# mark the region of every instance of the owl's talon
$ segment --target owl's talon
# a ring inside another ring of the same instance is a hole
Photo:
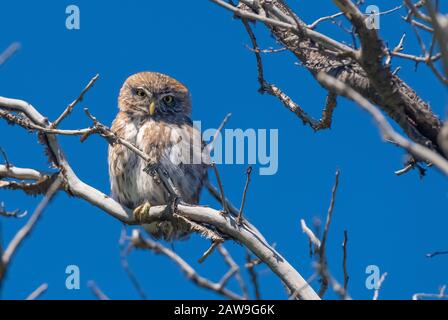
[[[133,212],[135,220],[139,223],[143,223],[146,218],[148,217],[151,207],[150,203],[149,202],[145,202],[145,203],[135,208]]]
[[[180,197],[175,196],[174,198],[173,196],[167,205],[162,215],[162,220],[170,220],[173,214],[177,212],[177,208],[179,204],[182,204],[183,205],[184,203]]]
[[[182,201],[180,197],[174,197],[174,198],[171,204],[172,207],[171,208],[173,213],[175,213],[177,210],[179,203],[180,205]]]

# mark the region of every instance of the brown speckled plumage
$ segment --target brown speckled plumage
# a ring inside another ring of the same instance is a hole
[[[190,118],[191,108],[190,96],[187,88],[176,80],[166,75],[150,72],[136,74],[128,78],[120,91],[119,102],[119,112],[112,125],[112,130],[121,137],[133,143],[151,157],[152,161],[158,164],[167,172],[180,193],[183,201],[192,204],[197,204],[202,186],[207,177],[207,167],[201,160],[203,146],[200,132],[193,126]],[[163,186],[142,170],[147,166],[143,160],[125,147],[117,144],[109,148],[109,170],[112,194],[115,199],[129,208],[134,209],[146,202],[153,206],[167,204],[170,196]],[[155,237],[170,240],[186,237],[189,233],[189,226],[184,223],[160,222],[145,226],[149,233]],[[149,110],[151,101],[155,103],[155,112],[151,115]]]

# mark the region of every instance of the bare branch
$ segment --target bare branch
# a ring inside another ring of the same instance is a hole
[[[231,113],[228,113],[223,120],[217,130],[214,136],[212,142],[211,140],[207,146],[208,150],[208,154],[210,154],[214,149],[216,141],[219,136],[232,115]]]
[[[3,158],[4,158],[5,162],[6,168],[10,168],[12,166],[5,151],[4,152],[3,148],[0,147],[0,153]]]
[[[40,218],[44,210],[58,190],[62,182],[62,180],[58,177],[47,192],[43,200],[39,204],[30,218],[26,224],[18,231],[5,250],[2,255],[0,263],[0,283],[4,277],[10,262],[13,256],[26,237],[30,234],[33,229]]]
[[[210,247],[209,247],[198,261],[199,263],[203,263],[207,258],[209,256],[210,256],[221,243],[222,242],[216,241],[212,241],[212,243]]]
[[[319,18],[309,25],[308,26],[309,29],[315,29],[319,23],[330,20],[334,20],[334,19],[343,15],[343,13],[342,12],[338,12],[338,13],[328,16],[321,17]]]
[[[330,93],[327,98],[326,105],[322,114],[322,119],[318,121],[309,116],[303,109],[279,88],[275,85],[267,82],[264,77],[264,69],[262,60],[256,37],[247,20],[243,19],[242,21],[252,43],[253,48],[252,50],[255,54],[257,63],[258,79],[260,86],[259,92],[263,93],[267,93],[275,97],[289,110],[295,114],[301,119],[304,125],[309,125],[313,130],[318,131],[322,129],[326,129],[331,127],[332,117],[333,112],[337,104],[335,95]]]
[[[395,171],[395,174],[398,176],[400,176],[407,173],[408,172],[414,169],[415,165],[411,163],[409,164],[408,164],[402,169]]]
[[[388,274],[387,272],[386,272],[382,274],[378,282],[377,287],[374,291],[373,301],[374,300],[378,300],[379,294],[379,293],[386,278]]]
[[[237,217],[237,221],[239,225],[242,225],[243,221],[243,213],[246,200],[246,197],[248,188],[250,181],[252,171],[252,167],[250,165],[246,171],[246,180],[245,187],[244,187],[242,199],[240,209]]]
[[[320,246],[321,252],[324,256],[325,252],[327,239],[328,238],[329,228],[331,221],[334,209],[335,202],[336,198],[336,194],[338,189],[339,184],[340,170],[337,170],[335,176],[335,182],[332,191],[330,205],[328,209],[326,221],[323,234],[322,241],[322,245]]]
[[[305,220],[303,219],[301,219],[301,228],[304,234],[305,233],[307,235],[310,241],[316,248],[316,249],[320,249],[321,245],[321,241],[319,239],[314,233],[306,224]]]
[[[230,213],[224,192],[224,188],[220,177],[219,172],[215,163],[212,163],[211,166],[214,171],[219,188],[220,195],[220,199],[221,203],[223,206],[223,212],[227,214]]]
[[[332,21],[336,20],[334,19],[341,16],[345,14],[343,12],[339,12],[332,15],[326,16],[321,17],[314,21],[312,24],[308,25],[308,28],[311,29],[315,29],[319,23],[330,20]],[[375,15],[380,16],[389,14],[395,12],[403,7],[402,6],[402,5],[396,7],[383,12],[375,13]]]
[[[173,251],[156,242],[151,240],[147,238],[143,238],[138,231],[139,230],[134,230],[131,240],[132,245],[136,248],[150,250],[157,254],[162,254],[166,256],[176,263],[190,280],[199,286],[210,290],[216,293],[224,296],[230,299],[235,300],[243,300],[243,298],[235,293],[221,286],[221,284],[213,282],[207,279],[202,277],[183,259]]]
[[[315,31],[309,29],[304,25],[299,27],[298,25],[274,19],[269,18],[240,9],[225,2],[220,0],[210,0],[213,2],[231,11],[236,15],[244,19],[251,20],[255,20],[260,21],[273,26],[283,28],[291,31],[297,34],[304,34],[314,40],[320,43],[328,48],[337,50],[344,54],[348,56],[356,56],[356,52],[349,47],[330,38],[322,34]],[[247,1],[241,1],[247,4]]]
[[[39,298],[39,297],[45,293],[48,288],[48,284],[46,283],[44,283],[41,285],[26,298],[26,300],[35,300]]]
[[[89,89],[90,91],[90,89],[98,79],[99,75],[97,74],[91,79],[87,85],[81,92],[77,98],[71,103],[70,103],[60,116],[54,121],[50,127],[51,128],[55,128],[71,113],[73,109],[79,102],[83,100],[84,96]]]
[[[294,293],[306,284],[305,279],[274,249],[269,245],[255,228],[245,221],[240,227],[232,216],[223,216],[215,209],[196,206],[190,206],[178,205],[176,213],[179,217],[187,219],[198,225],[210,225],[231,238],[241,243],[266,263]],[[51,160],[64,174],[66,190],[70,195],[81,198],[127,224],[145,224],[161,220],[167,206],[153,206],[147,216],[136,219],[131,209],[124,207],[108,196],[83,182],[76,176],[64,155],[55,135],[51,134],[43,134],[41,138],[47,147]],[[5,98],[0,98],[0,108],[9,111],[22,113],[33,123],[43,127],[48,127],[51,123],[28,103],[24,101]],[[96,128],[109,138],[114,139],[133,150],[139,156],[148,157],[126,141],[118,137],[102,126],[92,117]],[[300,292],[300,299],[315,299],[319,298],[312,288],[308,286]]]
[[[219,244],[218,249],[220,253],[223,257],[225,262],[226,262],[230,269],[228,275],[223,276],[223,277],[220,282],[221,286],[223,287],[226,285],[227,281],[231,279],[231,275],[234,271],[234,275],[242,291],[244,299],[249,299],[249,295],[247,287],[245,282],[243,278],[242,277],[240,268],[235,262],[228,251],[227,250],[224,246],[225,245]]]
[[[14,43],[12,43],[4,52],[0,54],[0,66],[1,66],[15,54],[20,48],[20,44],[16,42]]]
[[[329,281],[330,281],[329,274],[326,270],[328,269],[328,264],[326,256],[326,244],[328,236],[330,224],[332,219],[337,190],[339,185],[339,181],[340,171],[337,169],[335,177],[335,183],[333,187],[332,192],[330,204],[327,215],[326,221],[322,238],[321,245],[318,250],[319,254],[319,269],[321,272],[322,281],[321,282],[321,287],[319,291],[319,296],[322,297],[324,296],[328,287]]]
[[[413,141],[439,152],[437,137],[441,127],[441,121],[431,110],[428,103],[422,100],[416,92],[397,76],[396,72],[391,72],[389,64],[383,64],[383,58],[388,52],[374,27],[369,29],[366,24],[365,16],[350,0],[334,0],[353,26],[353,35],[357,34],[361,40],[362,49],[357,50],[328,41],[326,36],[309,29],[305,23],[282,1],[271,1],[241,0],[238,7],[220,0],[211,0],[232,12],[244,21],[260,21],[266,26],[279,43],[295,55],[303,66],[312,74],[321,85],[326,86],[317,76],[322,72],[330,74],[339,80],[345,83],[364,96],[373,104],[377,105],[395,121]],[[286,95],[277,88],[272,87],[276,96],[292,111],[306,121],[306,113]],[[433,69],[433,60],[429,58],[429,66]],[[259,48],[254,48],[254,52],[259,54]]]
[[[4,111],[0,109],[0,118],[4,119],[9,123],[18,125],[28,130],[32,131],[36,131],[49,134],[66,135],[82,136],[83,135],[95,133],[95,128],[88,128],[73,130],[64,130],[52,129],[35,124],[23,118]]]
[[[44,178],[49,175],[46,173],[38,171],[33,169],[25,168],[20,168],[12,166],[9,167],[5,165],[0,165],[0,178],[6,177],[15,179],[24,180],[40,180]]]
[[[432,23],[432,21],[430,17],[424,14],[419,10],[418,11],[419,6],[414,5],[411,1],[412,0],[404,0],[405,5],[409,8],[411,13],[417,18],[422,20],[428,23]]]
[[[426,298],[431,299],[438,299],[442,300],[444,299],[448,299],[448,295],[446,294],[446,290],[447,286],[445,285],[440,288],[439,293],[435,294],[419,293],[414,294],[412,298],[412,300],[421,300]]]
[[[94,280],[90,280],[89,282],[88,280],[88,287],[90,288],[92,292],[98,300],[110,300],[110,299],[97,285]]]
[[[438,251],[434,252],[426,254],[426,257],[431,258],[433,258],[437,256],[444,255],[448,255],[448,251]]]
[[[255,267],[258,263],[254,263],[249,252],[247,252],[246,257],[246,267],[249,273],[251,282],[254,290],[255,299],[257,300],[261,300],[261,294],[260,287],[259,285],[257,271],[256,273]]]
[[[321,277],[323,281],[324,278],[327,284],[323,287],[326,291],[326,287],[328,287],[328,284],[331,284],[333,291],[341,298],[339,299],[347,300],[351,300],[351,298],[347,291],[340,284],[330,273],[327,266],[323,266],[322,264],[318,263],[316,267],[318,273]]]
[[[377,108],[361,95],[357,92],[349,87],[345,84],[337,79],[323,73],[319,73],[318,77],[324,84],[338,94],[346,97],[354,101],[363,109],[372,115],[383,136],[384,139],[393,141],[393,142],[418,158],[433,164],[438,168],[446,175],[448,175],[448,161],[438,153],[424,146],[411,141],[396,132]]]
[[[435,31],[435,35],[439,43],[440,50],[442,54],[444,68],[446,77],[448,74],[448,32],[447,28],[448,24],[448,18],[442,15],[437,12],[432,0],[429,0],[425,2],[427,8],[430,15],[430,20],[434,27]],[[406,1],[410,2],[409,0]]]
[[[126,244],[127,237],[126,234],[126,230],[125,226],[123,226],[121,234],[119,241],[120,251],[120,260],[122,268],[123,268],[132,284],[135,289],[142,300],[147,300],[147,296],[140,282],[130,266],[127,258],[133,247],[131,243],[128,247]]]
[[[222,200],[221,195],[217,188],[210,183],[209,181],[206,181],[205,186],[209,192],[218,202],[222,204]],[[260,239],[265,242],[267,242],[263,235],[258,231],[256,227],[251,224],[248,220],[244,219],[243,224],[249,227],[250,230],[256,234],[256,237]],[[226,198],[225,200],[227,208],[233,217],[237,217],[239,213],[239,209],[238,209]]]
[[[13,217],[14,218],[22,218],[26,216],[28,212],[26,211],[22,212],[21,210],[17,209],[13,211],[7,211],[3,202],[1,202],[0,205],[0,216],[6,217],[9,218]],[[1,180],[0,182],[0,188],[1,186]]]
[[[348,234],[347,230],[344,230],[344,239],[342,244],[343,252],[343,260],[342,264],[344,276],[344,283],[343,287],[346,293],[348,290],[349,276],[347,268],[347,248],[348,238]]]

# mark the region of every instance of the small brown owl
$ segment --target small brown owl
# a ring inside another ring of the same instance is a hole
[[[167,172],[183,201],[192,204],[197,204],[203,183],[207,178],[207,166],[202,160],[203,145],[200,132],[194,127],[190,118],[191,112],[191,102],[188,89],[178,81],[166,75],[153,72],[143,72],[131,76],[125,82],[120,91],[118,102],[119,112],[113,122],[112,129],[118,136],[134,144],[151,157],[152,162]],[[119,203],[134,210],[135,214],[141,214],[152,206],[169,204],[170,194],[158,177],[147,174],[144,170],[148,165],[144,160],[122,145],[116,144],[109,147],[109,171],[112,195]],[[146,230],[157,239],[161,238],[169,241],[186,237],[190,232],[189,226],[183,222],[176,222],[165,221],[145,225]]]

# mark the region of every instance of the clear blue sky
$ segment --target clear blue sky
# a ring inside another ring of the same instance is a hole
[[[0,95],[28,100],[50,119],[55,119],[94,74],[99,73],[101,78],[69,119],[64,122],[63,128],[80,128],[90,124],[81,109],[87,106],[102,122],[110,124],[116,113],[118,90],[126,77],[138,71],[151,70],[169,74],[187,84],[192,93],[194,120],[201,120],[204,127],[217,127],[227,112],[234,113],[228,128],[279,129],[279,172],[273,176],[253,176],[247,199],[247,216],[306,278],[314,272],[308,253],[308,242],[298,226],[302,217],[311,224],[313,217],[325,217],[336,167],[343,171],[329,238],[328,254],[331,272],[342,282],[342,241],[344,228],[349,232],[348,266],[351,279],[349,289],[353,298],[368,299],[374,293],[365,287],[365,268],[373,263],[389,273],[380,297],[409,299],[414,292],[433,292],[448,281],[447,269],[448,255],[428,260],[424,254],[438,250],[447,250],[447,180],[438,172],[431,169],[422,181],[415,172],[397,178],[393,171],[401,167],[404,153],[392,145],[383,143],[370,117],[347,100],[340,100],[331,130],[314,134],[273,97],[259,95],[254,55],[244,47],[249,41],[241,23],[224,10],[207,1],[129,1],[75,1],[81,11],[81,30],[71,32],[65,28],[65,7],[73,2],[62,1],[45,5],[29,1],[2,1],[0,5],[0,48],[6,48],[13,40],[22,43],[21,51],[0,69]],[[22,299],[44,281],[50,286],[44,298],[79,299],[94,299],[86,284],[92,279],[113,299],[138,298],[120,265],[118,243],[121,223],[83,201],[59,194],[13,261],[2,291],[2,298]],[[219,298],[213,294],[190,283],[169,259],[146,252],[134,252],[129,260],[150,299],[187,298]],[[267,79],[279,85],[310,113],[319,118],[326,94],[303,68],[294,65],[294,60],[288,52],[265,57]],[[109,189],[106,142],[95,136],[82,144],[74,137],[64,137],[61,141],[69,160],[81,179],[106,193]],[[0,143],[16,166],[49,169],[41,147],[36,142],[36,136],[16,127],[6,126],[4,122],[0,125]],[[423,64],[414,73],[414,63],[395,59],[394,66],[402,65],[400,74],[441,116],[445,116],[446,92]],[[176,251],[190,262],[201,274],[218,280],[226,270],[219,256],[214,254],[202,266],[195,262],[210,243],[195,236],[191,240],[175,244]],[[404,31],[408,33],[407,52],[419,53],[412,31],[401,21],[401,12],[382,17],[381,34],[394,47]],[[223,165],[220,170],[228,195],[238,206],[246,177],[244,165]],[[337,11],[331,1],[294,0],[294,7],[307,22]],[[263,265],[259,269],[263,298],[285,298],[283,286]],[[39,200],[25,196],[19,192],[0,191],[0,199],[10,208],[33,210]],[[72,263],[81,268],[81,290],[71,292],[65,288],[65,267]],[[3,244],[7,243],[25,221],[1,218]],[[268,34],[260,24],[255,28],[262,46],[276,46]],[[239,264],[244,262],[244,250],[238,245],[228,244]],[[319,31],[349,39],[329,23]],[[374,1],[383,11],[389,9],[402,1]],[[200,203],[217,206],[216,202],[205,192]]]

